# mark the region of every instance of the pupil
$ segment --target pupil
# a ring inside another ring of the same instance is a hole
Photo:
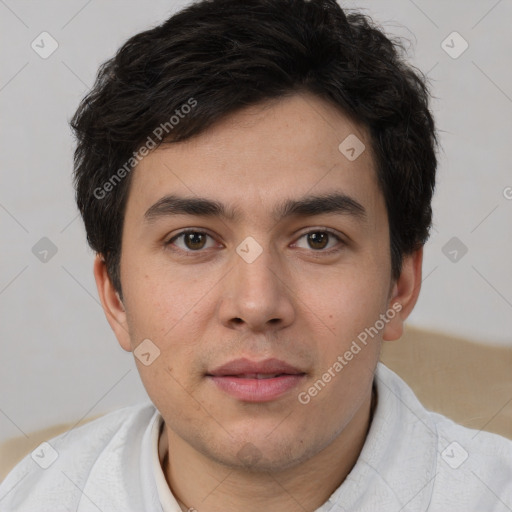
[[[311,233],[309,234],[310,246],[311,244],[313,248],[319,249],[324,248],[326,244],[321,242],[326,242],[327,238],[327,233]],[[319,243],[321,247],[317,247],[314,245]],[[320,238],[322,241],[319,242]]]
[[[203,247],[200,238],[204,236],[200,233],[188,233],[186,237],[187,245],[189,248],[193,249],[197,249]]]

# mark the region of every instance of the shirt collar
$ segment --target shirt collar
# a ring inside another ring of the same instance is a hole
[[[162,469],[159,454],[159,437],[164,423],[163,418],[157,409],[152,419],[151,434],[151,442],[152,464],[156,485],[163,512],[181,512],[181,508],[174,497],[169,487]]]

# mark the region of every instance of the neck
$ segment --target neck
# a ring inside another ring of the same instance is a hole
[[[371,393],[346,427],[328,446],[314,456],[298,465],[284,471],[273,473],[267,472],[261,473],[238,470],[221,465],[198,452],[165,425],[159,440],[159,452],[165,477],[174,496],[184,512],[196,509],[201,512],[226,512],[243,510],[249,512],[264,510],[278,510],[282,512],[313,511],[320,507],[342,483],[355,464],[363,447],[376,403],[374,393]],[[170,453],[168,449],[169,445],[173,446]]]

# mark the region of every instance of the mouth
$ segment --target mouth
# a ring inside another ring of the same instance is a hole
[[[279,377],[286,375],[291,375],[286,373],[272,374],[256,373],[254,374],[248,374],[226,375],[220,375],[223,377],[232,377],[244,379],[267,379]]]
[[[213,370],[205,375],[219,390],[241,401],[250,402],[265,402],[275,400],[299,385],[307,374],[298,368],[278,359],[269,359],[259,362],[252,361],[247,359],[236,359]]]

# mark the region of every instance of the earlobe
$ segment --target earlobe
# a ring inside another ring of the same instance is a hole
[[[388,306],[389,310],[394,310],[395,314],[386,325],[382,337],[384,341],[398,340],[402,335],[405,321],[412,311],[417,301],[421,287],[422,271],[423,247],[409,255],[404,255],[401,274],[394,284],[391,293]]]
[[[118,341],[122,348],[127,351],[132,351],[126,313],[125,307],[118,293],[115,289],[108,274],[105,261],[101,254],[97,254],[94,263],[94,275],[100,299],[106,318],[115,334]]]

